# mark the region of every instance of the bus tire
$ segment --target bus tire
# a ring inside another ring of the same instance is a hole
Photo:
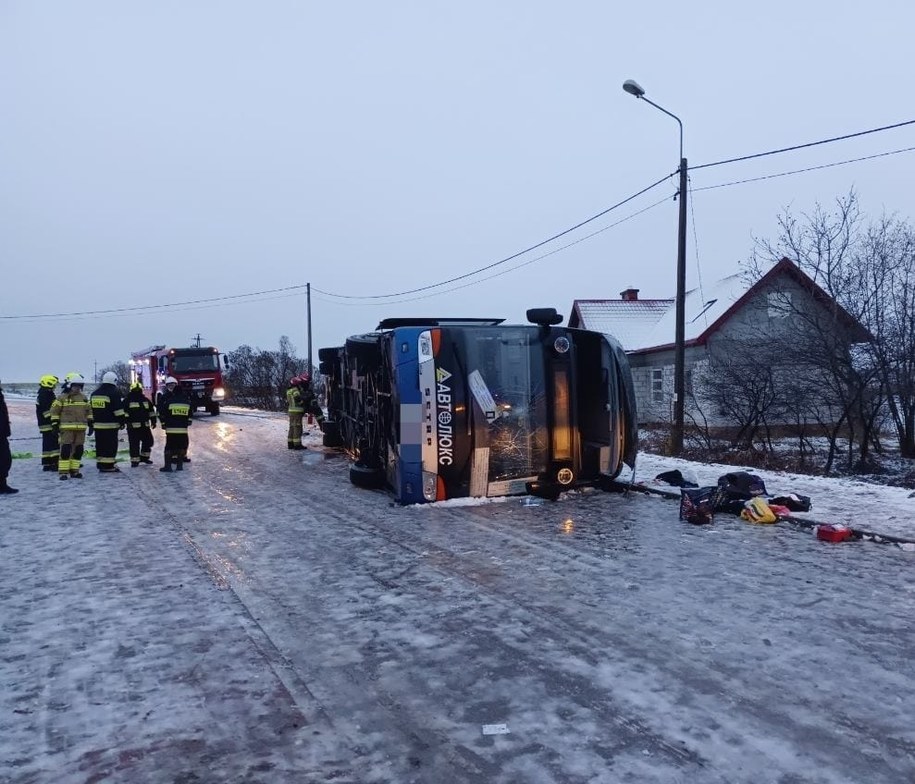
[[[213,417],[219,415],[220,411],[220,407],[219,403],[213,403],[206,407],[208,411]]]
[[[379,489],[383,487],[385,483],[385,478],[384,471],[379,468],[372,468],[363,464],[357,463],[350,466],[350,480],[353,485],[365,489]]]
[[[324,447],[341,447],[345,444],[340,434],[338,422],[325,420],[323,427],[323,433],[322,442]]]

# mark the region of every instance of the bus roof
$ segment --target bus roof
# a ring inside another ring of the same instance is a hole
[[[410,317],[396,318],[383,319],[376,328],[380,330],[402,327],[421,327],[426,326],[435,327],[458,326],[495,326],[503,323],[506,319],[476,318],[430,318]]]

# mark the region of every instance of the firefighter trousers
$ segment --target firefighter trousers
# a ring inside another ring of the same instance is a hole
[[[60,449],[58,468],[59,474],[78,474],[81,466],[81,459],[83,455],[86,432],[83,428],[74,430],[61,430],[59,435]]]
[[[111,428],[96,428],[95,433],[96,462],[98,470],[111,470],[115,468],[116,458],[118,446],[118,426]]]
[[[42,444],[42,450],[41,463],[43,467],[56,469],[59,455],[59,442],[58,433],[48,426],[47,429],[41,428]]]
[[[301,444],[303,429],[303,420],[304,412],[289,412],[288,446],[292,447]]]
[[[138,465],[141,461],[146,462],[149,460],[154,441],[151,429],[148,425],[142,425],[138,426],[128,426],[128,432],[129,452],[131,465]]]
[[[180,466],[183,462],[186,456],[189,444],[189,437],[187,433],[174,433],[166,432],[166,440],[164,450],[164,465],[168,466],[173,462]]]

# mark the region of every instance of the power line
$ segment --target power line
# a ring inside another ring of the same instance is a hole
[[[312,291],[321,293],[326,296],[341,299],[385,299],[417,293],[444,286],[475,275],[515,259],[572,232],[622,206],[656,187],[668,179],[668,175],[600,212],[553,236],[503,259],[459,276],[415,289],[390,294],[358,296],[337,294],[332,292],[327,292],[312,286]],[[290,286],[249,293],[163,304],[86,311],[0,316],[1,320],[30,320],[50,318],[60,319],[122,314],[168,308],[174,308],[197,305],[203,306],[212,303],[224,303],[228,301],[276,293],[303,290],[308,284],[297,284]]]
[[[691,192],[703,191],[771,179],[839,166],[857,162],[895,155],[907,152],[915,151],[915,146],[852,159],[825,164],[784,172],[706,186],[691,188]]]
[[[915,124],[915,119],[894,124],[812,142],[744,156],[689,167],[691,171],[743,161],[806,148],[862,136],[906,126]]]
[[[473,286],[478,284],[515,271],[574,246],[636,217],[670,200],[672,197],[666,197],[598,230],[538,256],[511,267],[504,269],[482,278],[445,289],[424,294],[420,296],[375,303],[344,301],[339,301],[317,297],[321,301],[335,305],[362,307],[373,304],[382,305],[398,304],[423,300],[435,297]]]
[[[20,315],[10,316],[0,316],[4,320],[20,320],[46,318],[73,317],[86,316],[109,315],[166,308],[174,308],[183,306],[225,301],[289,291],[305,289],[307,284],[298,284],[279,288],[249,293],[171,303],[142,306],[86,311]]]
[[[311,290],[327,296],[342,299],[357,299],[364,300],[393,298],[421,292],[440,287],[459,281],[504,264],[530,252],[574,231],[635,199],[668,180],[670,175],[666,175],[650,185],[596,214],[580,222],[573,226],[527,248],[497,261],[453,278],[413,289],[386,294],[374,295],[345,295],[324,291],[313,286]]]

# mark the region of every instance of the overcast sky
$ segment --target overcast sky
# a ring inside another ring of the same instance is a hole
[[[76,369],[86,374],[150,344],[186,345],[195,334],[227,351],[243,344],[272,349],[284,333],[306,355],[304,290],[196,308],[132,309],[312,284],[314,353],[393,315],[498,316],[520,321],[528,307],[554,306],[567,316],[575,298],[614,297],[631,284],[646,298],[674,295],[677,219],[673,180],[561,240],[491,271],[402,301],[341,299],[338,295],[369,297],[420,288],[482,268],[580,222],[676,170],[679,156],[677,123],[621,90],[624,79],[635,78],[650,98],[682,118],[690,166],[915,119],[911,50],[915,5],[909,2],[768,2],[751,10],[736,3],[486,2],[186,2],[45,2],[1,0],[0,16],[0,380],[27,381]],[[864,210],[876,217],[885,209],[910,220],[915,153],[908,152],[803,174],[692,193],[688,252],[688,287],[732,274],[753,249],[753,236],[774,236],[777,216],[787,205],[800,212],[857,188]],[[692,189],[915,147],[915,125],[858,139],[691,173]],[[661,204],[616,227],[497,278],[455,288],[523,263],[662,200]],[[58,319],[5,317],[127,308],[125,315]]]

